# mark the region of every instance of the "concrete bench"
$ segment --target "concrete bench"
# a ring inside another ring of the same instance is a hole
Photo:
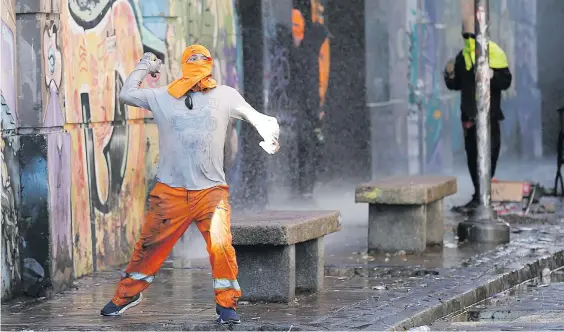
[[[360,185],[356,188],[355,199],[356,203],[369,203],[368,249],[373,251],[396,252],[402,250],[412,253],[423,252],[427,245],[442,245],[444,233],[444,209],[443,198],[456,193],[457,189],[457,182],[455,177],[435,176],[394,176]]]
[[[243,292],[241,300],[273,302],[282,302],[287,303],[294,300],[296,291],[304,291],[317,292],[323,287],[324,271],[324,236],[340,230],[339,211],[267,211],[265,212],[242,215],[232,217],[232,241],[236,251],[239,269],[238,280]]]

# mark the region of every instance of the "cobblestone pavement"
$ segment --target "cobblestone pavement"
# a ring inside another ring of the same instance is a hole
[[[505,292],[483,302],[471,307],[463,313],[452,318],[435,323],[430,326],[431,330],[466,331],[488,331],[501,330],[505,331],[512,330],[534,331],[553,330],[564,330],[564,270],[552,272],[552,282],[545,282],[537,280],[523,284],[509,291]]]

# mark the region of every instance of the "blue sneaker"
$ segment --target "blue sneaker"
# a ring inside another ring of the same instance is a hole
[[[238,315],[234,309],[230,308],[226,308],[216,304],[216,312],[219,316],[216,322],[223,325],[239,324],[241,323],[239,315]]]
[[[115,304],[111,301],[101,310],[100,314],[103,316],[119,316],[128,309],[133,307],[139,304],[141,301],[143,297],[141,293],[140,293],[135,297],[134,297],[132,301],[127,304],[120,306],[119,306]]]

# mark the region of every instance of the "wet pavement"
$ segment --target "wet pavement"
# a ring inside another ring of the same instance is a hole
[[[465,176],[459,179],[459,193],[445,200],[446,212],[444,248],[430,248],[421,255],[408,255],[404,253],[371,255],[366,253],[368,208],[367,204],[354,204],[354,183],[335,182],[317,188],[315,201],[299,204],[280,194],[277,203],[271,204],[270,209],[341,209],[343,230],[325,237],[326,273],[324,290],[317,294],[302,294],[291,304],[256,304],[242,303],[239,308],[244,324],[235,330],[340,330],[363,329],[369,330],[398,329],[427,324],[450,313],[463,305],[470,305],[489,296],[491,292],[502,291],[536,275],[535,264],[564,265],[564,224],[561,211],[547,216],[542,221],[531,218],[512,218],[512,239],[509,245],[494,248],[482,245],[458,245],[454,230],[462,216],[449,212],[451,206],[463,204],[472,192],[470,182]],[[201,255],[203,243],[194,243],[177,251],[177,255],[163,267],[152,286],[144,293],[145,297],[142,303],[119,318],[98,317],[99,311],[112,296],[119,271],[100,272],[76,281],[76,288],[48,299],[32,300],[16,300],[2,305],[2,330],[216,330],[212,286],[207,259]],[[547,177],[547,172],[524,172]],[[513,179],[501,173],[501,179]],[[199,250],[189,250],[198,244]]]
[[[98,317],[99,310],[112,297],[118,271],[97,273],[93,276],[80,279],[76,284],[76,289],[56,296],[52,299],[25,302],[15,301],[2,306],[2,330],[42,329],[51,330],[77,330],[91,329],[102,330],[151,329],[161,330],[176,329],[188,324],[193,328],[202,329],[217,328],[212,323],[216,316],[213,301],[211,277],[207,271],[184,269],[163,269],[154,283],[144,294],[144,299],[142,303],[119,318]],[[239,309],[246,328],[270,326],[282,329],[294,325],[306,324],[318,318],[364,299],[368,296],[378,296],[381,292],[378,288],[383,285],[383,281],[376,278],[358,278],[326,277],[324,291],[320,294],[298,296],[297,300],[289,304],[270,304],[266,305],[242,303]],[[403,280],[397,279],[389,281],[389,288],[407,288],[414,287],[416,281],[407,277]]]
[[[486,285],[512,271],[520,271],[525,279],[532,263],[556,257],[550,264],[564,265],[564,227],[540,226],[536,229],[513,233],[512,243],[459,262],[458,267],[425,267],[414,264],[410,266],[367,264],[353,266],[327,267],[327,272],[333,275],[325,277],[325,287],[319,294],[301,295],[292,304],[254,304],[242,303],[239,309],[245,324],[239,328],[246,330],[286,330],[290,328],[297,330],[347,330],[356,329],[379,330],[391,328],[428,308],[436,308],[449,301],[458,301],[455,296],[466,293],[479,285]],[[119,271],[103,272],[77,280],[75,289],[48,299],[31,302],[13,301],[2,306],[2,330],[180,330],[212,330],[218,328],[213,323],[215,312],[213,302],[211,277],[208,270],[163,268],[152,286],[144,293],[145,299],[139,306],[127,312],[122,318],[98,317],[99,310],[111,299]],[[401,259],[407,265],[411,259],[408,255]],[[514,286],[503,281],[507,287]],[[484,299],[488,294],[484,291]]]
[[[564,330],[564,270],[554,271],[545,271],[548,278],[537,279],[520,285],[508,291],[502,293],[469,308],[462,313],[437,322],[430,326],[431,330],[438,331],[442,330],[455,331],[519,331],[517,330],[528,331]]]

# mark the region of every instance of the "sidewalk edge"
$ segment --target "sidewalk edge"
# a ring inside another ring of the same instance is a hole
[[[414,327],[428,325],[439,319],[451,314],[462,311],[467,307],[491,297],[493,295],[507,290],[529,280],[541,276],[541,271],[545,268],[554,269],[564,266],[564,250],[560,250],[549,255],[525,264],[519,268],[496,275],[486,282],[474,288],[461,293],[454,289],[450,292],[451,296],[446,299],[440,304],[421,310],[413,315],[389,326],[385,330],[394,331],[404,331]]]

